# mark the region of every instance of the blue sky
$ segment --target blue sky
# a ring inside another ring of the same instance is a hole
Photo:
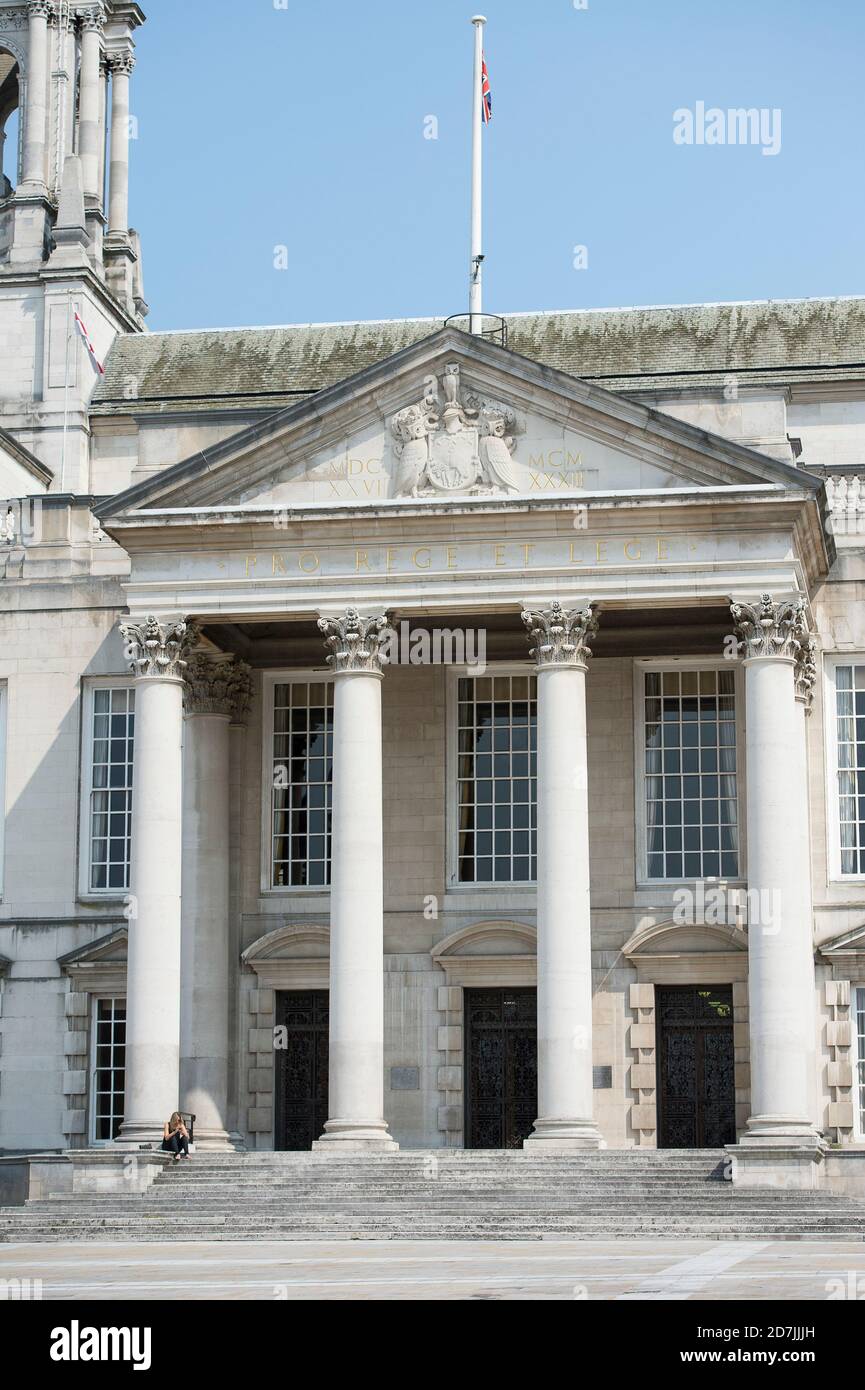
[[[488,0],[486,49],[494,100],[494,119],[486,134],[486,309],[502,311],[853,294],[864,290],[865,184],[862,165],[862,55],[865,50],[865,6],[848,0],[656,0],[587,0]],[[470,0],[181,0],[142,0],[149,21],[139,33],[132,99],[139,133],[132,147],[131,221],[142,233],[146,290],[153,329],[445,315],[465,309],[467,296],[472,36]],[[781,152],[764,156],[759,145],[676,145],[673,112],[702,102],[707,108],[754,107],[781,111]],[[438,120],[438,140],[424,139],[425,117]],[[576,246],[587,247],[587,269],[574,269]],[[285,247],[286,270],[274,268],[276,247]]]

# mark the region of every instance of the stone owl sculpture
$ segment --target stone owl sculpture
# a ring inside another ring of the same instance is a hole
[[[512,453],[515,441],[512,436],[506,433],[509,421],[506,414],[497,410],[483,410],[481,417],[482,434],[481,445],[481,460],[494,483],[507,491],[519,491],[519,485],[513,464]]]
[[[425,473],[429,457],[428,436],[430,426],[426,415],[420,407],[411,407],[394,420],[394,433],[397,441],[396,450],[399,460],[395,489],[395,495],[416,497]]]

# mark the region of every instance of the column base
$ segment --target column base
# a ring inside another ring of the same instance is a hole
[[[524,1150],[565,1151],[578,1149],[599,1150],[606,1147],[606,1143],[592,1120],[572,1119],[548,1119],[540,1118],[535,1121],[533,1132],[523,1143]]]
[[[205,1152],[223,1151],[224,1152],[243,1151],[246,1147],[241,1135],[236,1132],[230,1133],[222,1129],[199,1129],[196,1125],[193,1131],[194,1135],[193,1146],[196,1151]]]
[[[318,1140],[313,1141],[312,1149],[333,1152],[397,1152],[400,1145],[391,1138],[383,1121],[360,1121],[332,1119],[326,1122],[325,1131]]]
[[[154,1145],[159,1146],[163,1138],[164,1121],[124,1121],[119,1134],[114,1141],[115,1148],[124,1148],[128,1150]]]
[[[792,1190],[817,1190],[823,1187],[825,1174],[824,1166],[825,1144],[820,1140],[785,1141],[779,1137],[774,1143],[748,1144],[746,1139],[735,1145],[727,1145],[726,1150],[732,1164],[732,1180],[734,1187],[749,1188],[766,1188]]]
[[[821,1137],[811,1122],[799,1116],[776,1114],[760,1114],[751,1116],[747,1122],[746,1132],[740,1136],[737,1147],[753,1148],[792,1145],[818,1145],[821,1141]]]

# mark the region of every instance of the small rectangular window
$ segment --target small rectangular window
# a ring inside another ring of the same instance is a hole
[[[460,678],[458,682],[457,758],[458,877],[460,883],[531,883],[537,878],[537,787],[536,776],[537,700],[535,675],[524,674]]]
[[[644,745],[645,753],[646,861],[648,878],[658,880],[739,877],[738,783],[735,678],[733,670],[682,670],[646,672],[644,676]]]
[[[273,691],[273,720],[271,741],[272,798],[271,821],[271,887],[324,887],[330,884],[331,850],[331,808],[333,740],[333,681],[289,681],[275,684]]]

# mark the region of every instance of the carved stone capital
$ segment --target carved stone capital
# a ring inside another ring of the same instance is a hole
[[[128,51],[107,54],[107,63],[113,77],[120,76],[131,76],[135,65],[134,55]]]
[[[539,668],[558,665],[584,667],[591,652],[588,644],[597,633],[599,626],[591,604],[582,609],[565,610],[559,601],[554,601],[547,611],[524,611],[521,616],[533,644],[531,652]]]
[[[805,614],[805,600],[801,596],[775,603],[770,595],[763,593],[757,604],[731,603],[731,610],[739,640],[739,654],[745,658],[772,657],[797,658],[801,640],[807,633],[807,620]]]
[[[100,34],[104,29],[106,18],[106,13],[101,3],[89,8],[79,8],[76,13],[82,32],[94,31]]]
[[[804,704],[806,715],[812,712],[814,692],[817,676],[817,659],[818,645],[816,639],[809,634],[800,641],[794,671],[795,697]]]
[[[185,682],[184,695],[186,712],[190,715],[215,714],[228,716],[234,723],[243,722],[248,713],[251,697],[251,672],[249,666],[235,655],[210,654],[197,649],[191,653],[184,674]]]
[[[182,679],[187,663],[186,658],[191,644],[195,639],[195,630],[187,627],[186,622],[161,623],[151,614],[140,624],[121,624],[121,632],[125,642],[125,655],[136,677],[171,678]]]
[[[363,617],[355,608],[348,608],[343,615],[336,617],[322,617],[318,619],[318,628],[325,636],[325,645],[329,650],[327,661],[335,674],[354,672],[382,673],[382,666],[380,648],[381,634],[388,624],[386,615]]]
[[[27,9],[28,13],[31,18],[44,18],[49,21],[54,17],[55,7],[53,0],[30,0]]]

